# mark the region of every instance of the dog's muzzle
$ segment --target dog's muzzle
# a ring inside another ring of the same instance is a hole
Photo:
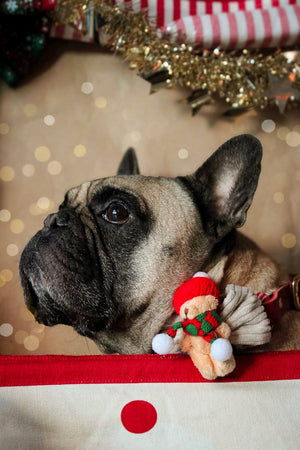
[[[89,336],[93,333],[104,329],[109,323],[113,314],[113,306],[107,299],[103,285],[103,274],[98,260],[97,251],[93,247],[92,242],[88,242],[84,227],[78,214],[73,209],[64,209],[49,215],[44,222],[44,228],[33,237],[23,251],[20,262],[20,276],[27,307],[34,313],[36,320],[49,326],[57,324],[64,324],[71,325],[81,334]]]

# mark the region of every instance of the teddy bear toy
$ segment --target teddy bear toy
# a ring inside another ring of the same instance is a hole
[[[219,290],[217,284],[209,278],[207,274],[203,272],[197,272],[191,279],[181,285],[175,292],[173,300],[174,310],[181,316],[182,321],[176,323],[165,333],[158,334],[153,338],[152,347],[155,352],[161,354],[169,353],[172,344],[172,340],[176,335],[177,331],[182,328],[185,333],[180,345],[183,352],[187,352],[203,377],[210,380],[227,375],[234,370],[236,364],[233,354],[231,345],[228,339],[231,332],[229,325],[220,318],[216,310],[218,306]]]

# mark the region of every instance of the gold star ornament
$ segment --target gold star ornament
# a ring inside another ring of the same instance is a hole
[[[292,86],[296,79],[295,73],[291,73],[285,78],[281,78],[268,72],[268,87],[263,93],[263,95],[271,99],[274,99],[277,106],[278,106],[280,113],[284,113],[288,101],[291,100],[291,101],[300,100],[300,90],[299,90]]]

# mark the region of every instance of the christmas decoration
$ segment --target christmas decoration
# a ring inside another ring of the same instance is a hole
[[[230,11],[227,3],[199,1],[197,12],[191,2],[189,16],[181,11],[176,2],[157,0],[156,17],[153,13],[153,8],[150,0],[146,9],[130,0],[121,3],[104,0],[7,0],[0,4],[0,9],[5,20],[0,24],[2,61],[0,71],[8,83],[14,85],[32,66],[31,46],[34,41],[35,49],[42,48],[44,36],[36,36],[35,28],[29,22],[44,11],[49,11],[56,5],[54,15],[55,24],[74,27],[74,39],[92,40],[100,37],[100,43],[104,43],[128,62],[130,68],[136,71],[144,79],[151,83],[150,94],[162,88],[178,86],[192,90],[184,102],[191,107],[192,115],[197,114],[204,105],[220,100],[224,105],[226,116],[234,116],[252,109],[262,109],[268,106],[275,106],[282,113],[288,107],[299,105],[300,85],[299,52],[294,52],[293,57],[281,50],[261,50],[255,47],[299,42],[299,24],[295,17],[300,17],[300,1],[288,0],[279,7],[267,2],[256,2],[246,7],[243,2],[230,1]],[[25,17],[31,17],[26,23],[6,26],[6,17]],[[42,14],[40,31],[47,34],[49,27],[49,15]],[[267,26],[275,17],[282,17],[283,13],[287,20],[278,27]],[[247,39],[236,25],[239,19],[245,21]],[[166,22],[163,17],[172,10],[173,25]],[[252,27],[254,21],[263,21],[264,27]],[[208,20],[215,26],[204,26]],[[21,41],[17,45],[16,33]],[[224,26],[226,21],[233,26]],[[26,27],[26,33],[22,32],[22,27]],[[31,42],[26,41],[29,33]]]
[[[196,89],[192,91],[192,93],[187,97],[188,98],[184,101],[189,104],[192,109],[192,114],[193,116],[198,113],[202,106],[212,101],[212,97],[204,90],[200,89]]]
[[[151,83],[150,95],[151,94],[157,92],[159,89],[167,87],[171,82],[171,75],[168,70],[167,68],[162,67],[162,68],[158,70],[158,69],[152,71],[139,74],[140,77],[147,81]],[[163,66],[163,64],[160,65]]]
[[[271,324],[265,309],[266,301],[270,300],[269,296],[263,293],[254,293],[248,288],[244,286],[239,286],[231,284],[226,287],[225,292],[225,297],[218,307],[218,315],[222,321],[227,323],[231,329],[230,342],[239,347],[251,347],[260,346],[269,342],[271,338]],[[176,353],[180,351],[180,346],[184,335],[183,328],[190,323],[184,320],[184,324],[180,322],[176,324],[164,333],[157,334],[152,341],[152,347],[155,352],[159,354]],[[193,295],[190,287],[197,289],[197,285],[193,287],[190,282],[188,285],[189,290],[183,289],[185,291],[182,296],[182,289],[178,290],[176,295],[180,294],[181,301]],[[196,331],[199,324],[199,319],[196,322]],[[218,290],[213,293],[218,296]],[[177,308],[177,312],[181,310]],[[194,334],[198,334],[197,330]],[[222,349],[224,344],[221,344]]]
[[[271,73],[268,73],[268,88],[264,91],[264,95],[274,100],[280,111],[282,113],[285,111],[288,101],[300,100],[300,90],[293,87],[293,82],[294,84],[296,78],[296,74],[292,73],[286,78],[280,78],[276,76]]]
[[[100,42],[101,35],[105,35],[105,41],[114,52],[122,56],[128,63],[130,68],[136,70],[139,75],[151,83],[151,92],[156,92],[159,88],[177,86],[191,88],[193,93],[186,100],[192,109],[193,115],[197,113],[201,106],[217,99],[229,105],[225,115],[233,115],[241,113],[253,108],[263,108],[274,105],[279,107],[283,111],[281,102],[282,86],[277,93],[273,78],[269,74],[288,84],[290,79],[294,78],[294,83],[287,98],[289,104],[298,104],[300,90],[299,61],[289,58],[280,50],[263,51],[256,49],[248,49],[225,51],[218,48],[210,50],[200,49],[198,44],[193,45],[185,39],[185,35],[181,33],[180,39],[173,40],[167,27],[165,31],[170,34],[163,34],[155,28],[144,10],[136,11],[136,8],[131,8],[131,3],[126,1],[122,7],[107,0],[96,0],[92,2],[85,0],[58,0],[57,7],[55,11],[55,18],[58,23],[75,26],[79,22],[82,30],[87,30],[88,12],[92,6],[95,14],[101,17]],[[298,5],[294,13],[299,14]]]
[[[224,376],[233,371],[235,367],[235,360],[232,353],[232,348],[228,339],[231,332],[230,328],[227,323],[223,322],[216,311],[219,301],[219,289],[216,283],[208,277],[207,273],[201,272],[197,272],[193,277],[181,285],[176,291],[173,298],[173,305],[177,314],[180,314],[183,320],[174,324],[166,333],[171,337],[175,337],[178,329],[183,328],[185,335],[181,343],[181,347],[183,351],[188,353],[203,377],[211,380],[220,376]],[[158,353],[162,354],[162,349],[169,351],[164,338],[162,340],[160,334],[155,336],[152,342],[152,346]]]
[[[3,0],[0,5],[0,11],[5,14],[11,14],[22,15],[26,14],[34,13],[39,10],[53,10],[56,4],[56,0]]]
[[[15,86],[28,74],[40,56],[45,46],[45,39],[50,30],[50,18],[44,13],[54,8],[56,2],[53,0],[8,0],[1,2],[0,7],[1,16],[0,21],[0,75],[8,85]]]
[[[169,353],[175,353],[181,349],[189,354],[193,362],[204,378],[214,379],[218,376],[225,376],[235,368],[235,360],[233,355],[231,343],[240,346],[258,346],[269,342],[271,338],[271,325],[261,301],[267,295],[260,293],[255,294],[248,288],[229,284],[226,288],[226,297],[219,305],[219,289],[216,283],[203,272],[197,272],[193,277],[178,287],[174,294],[173,301],[174,310],[183,319],[169,328],[166,332],[155,335],[152,341],[152,348],[154,352],[163,355]],[[185,332],[178,337],[179,331]]]

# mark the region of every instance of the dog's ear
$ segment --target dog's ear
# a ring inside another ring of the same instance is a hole
[[[241,135],[231,139],[221,146],[195,173],[190,179],[189,183],[192,188],[195,198],[198,203],[204,226],[207,232],[218,239],[222,238],[226,234],[234,228],[242,226],[246,219],[246,213],[251,204],[257,185],[261,167],[262,149],[260,142],[254,137],[250,135]]]
[[[136,175],[140,173],[137,159],[135,151],[133,148],[129,148],[122,159],[117,172],[117,175]]]

